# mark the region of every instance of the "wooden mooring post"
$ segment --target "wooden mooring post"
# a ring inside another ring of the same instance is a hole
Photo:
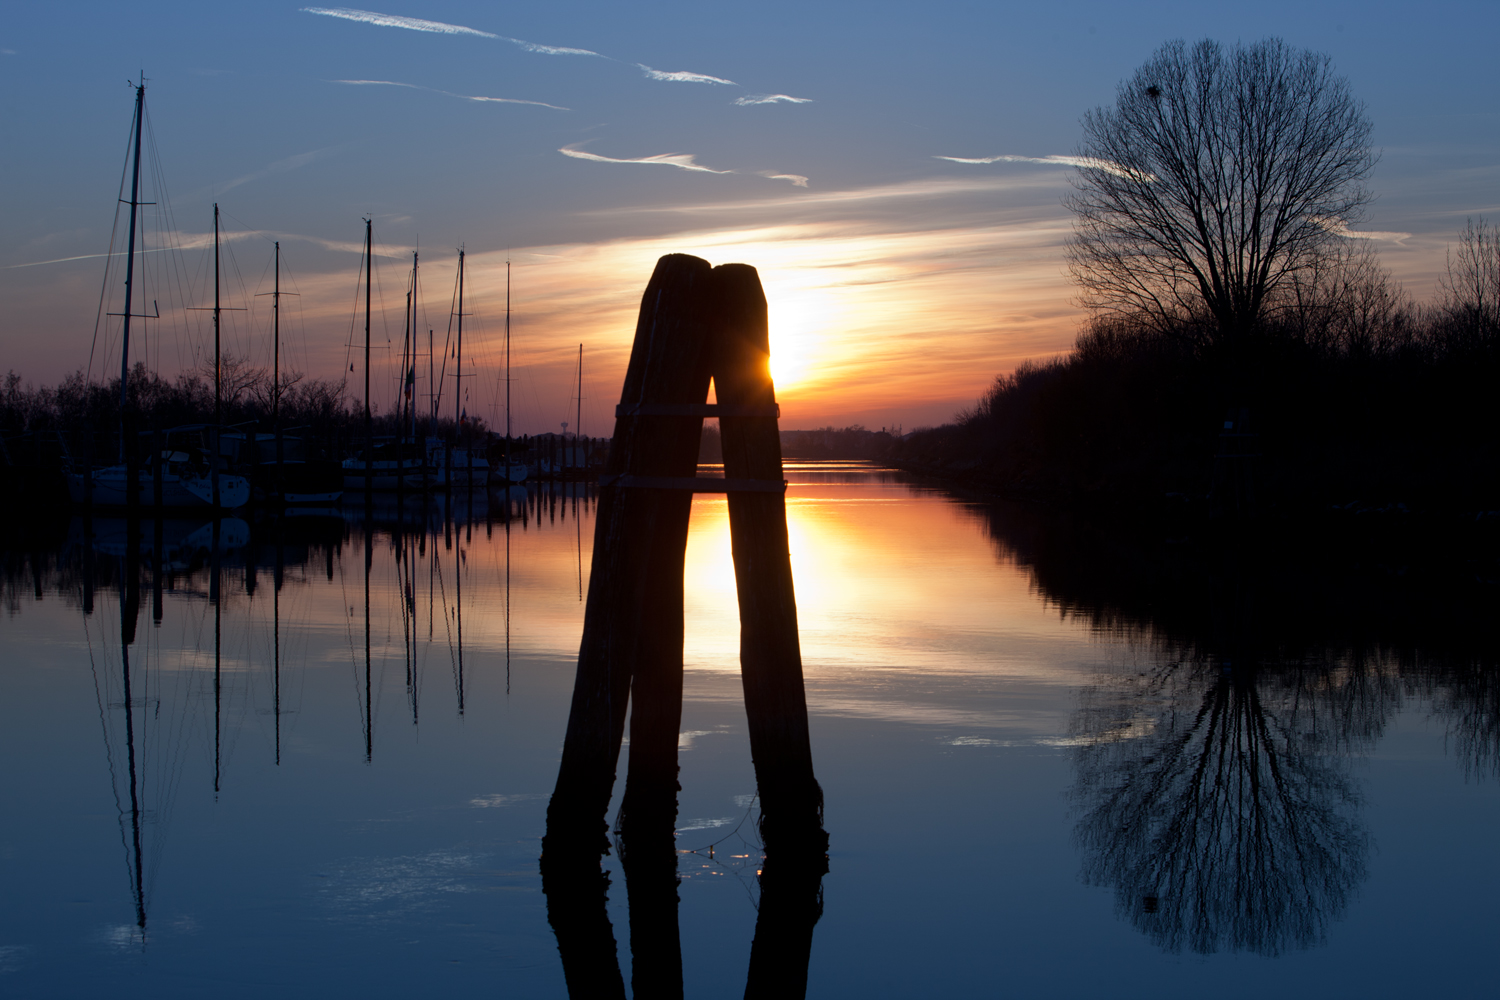
[[[750,738],[762,808],[762,836],[768,855],[819,867],[827,856],[820,790],[813,773],[788,546],[774,388],[770,377],[766,304],[757,273],[747,265],[712,266],[697,257],[670,254],[659,261],[643,298],[605,475],[601,475],[592,566],[575,687],[556,788],[550,802],[543,846],[543,871],[595,859],[608,848],[605,822],[630,704],[630,760],[617,826],[627,867],[676,865],[674,840],[683,672],[683,571],[692,493],[727,492],[741,617],[741,656]],[[725,480],[695,478],[703,418],[720,417],[725,443]],[[711,377],[717,389],[717,405],[706,404]]]

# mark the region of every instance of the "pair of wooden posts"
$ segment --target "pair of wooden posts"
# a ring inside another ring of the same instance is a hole
[[[671,255],[661,258],[644,294],[598,507],[592,566],[575,687],[556,789],[548,807],[543,868],[594,858],[607,849],[606,819],[630,702],[630,763],[617,824],[623,850],[636,845],[676,867],[672,839],[675,823],[683,675],[684,562],[692,493],[727,492],[741,627],[741,662],[750,740],[762,812],[761,834],[768,856],[787,859],[826,858],[827,837],[822,827],[822,794],[813,773],[788,544],[776,403],[770,374],[766,301],[755,268],[738,263],[713,267],[695,256]],[[704,416],[719,417],[726,479],[695,479]],[[718,403],[706,404],[711,379]]]

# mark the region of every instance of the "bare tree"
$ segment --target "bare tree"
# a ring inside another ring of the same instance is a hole
[[[199,364],[197,372],[211,390],[217,374],[223,406],[226,410],[231,410],[247,398],[256,398],[267,394],[270,375],[264,368],[254,366],[249,359],[225,351],[220,358],[216,374],[212,360],[206,359]]]
[[[1446,275],[1441,280],[1443,309],[1463,333],[1483,343],[1491,343],[1500,331],[1500,230],[1481,218],[1467,220],[1465,229],[1459,236],[1458,247],[1448,251]]]
[[[1368,144],[1371,126],[1345,79],[1333,73],[1329,58],[1272,39],[1227,50],[1214,41],[1167,43],[1119,89],[1114,107],[1098,107],[1084,116],[1080,171],[1067,204],[1076,216],[1069,266],[1084,290],[1083,304],[1099,311],[1143,314],[1166,329],[1185,317],[1206,318],[1211,337],[1230,340],[1254,333],[1268,302],[1290,276],[1337,256],[1342,233],[1371,197],[1362,184],[1376,160]]]

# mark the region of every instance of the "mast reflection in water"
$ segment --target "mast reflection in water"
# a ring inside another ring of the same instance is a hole
[[[588,486],[543,483],[501,494],[380,496],[330,516],[245,517],[208,522],[61,519],[50,536],[18,521],[0,558],[0,792],[9,807],[0,818],[0,994],[129,997],[260,996],[504,993],[517,996],[686,995],[932,996],[1275,995],[1474,995],[1489,987],[1500,865],[1490,842],[1500,822],[1500,692],[1492,631],[1493,550],[1459,536],[1421,549],[1399,533],[1214,536],[1092,522],[956,497],[868,467],[788,464],[788,518],[814,751],[833,848],[827,875],[762,865],[739,668],[736,590],[723,497],[695,499],[687,559],[685,674],[675,834],[544,876],[537,861],[575,674],[595,508]]]

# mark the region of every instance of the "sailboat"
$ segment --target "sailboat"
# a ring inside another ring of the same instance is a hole
[[[271,424],[273,431],[254,434],[254,459],[259,480],[268,483],[268,488],[257,490],[257,494],[278,500],[285,505],[327,507],[338,504],[342,495],[339,472],[309,453],[308,442],[300,436],[287,436],[282,432],[280,404],[282,389],[279,361],[280,351],[279,311],[281,293],[280,284],[280,242],[274,244],[273,321],[272,325],[273,355]]]
[[[426,489],[429,481],[422,457],[415,448],[403,445],[400,440],[377,442],[373,435],[370,396],[370,350],[372,255],[372,221],[366,219],[364,263],[365,301],[364,319],[365,333],[364,414],[365,446],[358,454],[342,461],[343,486],[346,491],[362,491],[366,493],[403,490],[418,491]]]
[[[217,455],[175,449],[152,454],[144,466],[132,464],[127,426],[129,358],[131,319],[159,318],[156,310],[151,314],[133,314],[134,276],[139,208],[145,203],[140,200],[141,156],[145,85],[143,80],[137,87],[133,124],[133,141],[124,304],[122,319],[119,464],[99,469],[70,470],[67,481],[70,497],[75,503],[108,506],[133,506],[230,510],[244,505],[250,498],[250,483],[243,477],[217,471],[222,461]],[[217,209],[215,205],[216,251],[216,292],[217,296]],[[219,308],[216,303],[215,314],[217,369],[217,324]]]
[[[529,471],[524,464],[512,461],[510,452],[512,439],[511,398],[511,285],[510,263],[507,259],[506,309],[505,326],[505,383],[506,387],[505,406],[506,417],[505,438],[505,450],[501,464],[490,472],[490,484],[497,486],[517,485],[526,481]]]
[[[454,438],[450,443],[431,435],[426,442],[427,462],[436,472],[438,483],[446,488],[484,487],[491,475],[487,457],[470,442],[466,444],[461,441],[469,424],[464,399],[462,378],[474,376],[462,374],[463,344],[463,331],[465,284],[465,249],[459,248],[456,307],[450,318],[450,324],[456,319],[456,342],[453,354],[455,361]]]

